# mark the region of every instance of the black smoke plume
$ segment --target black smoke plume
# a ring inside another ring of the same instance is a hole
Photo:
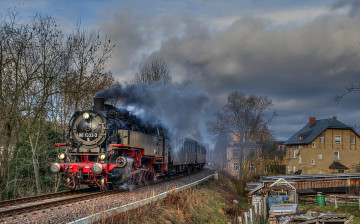
[[[151,84],[131,84],[126,86],[118,85],[111,88],[108,88],[96,93],[95,97],[105,98],[106,101],[119,102],[121,106],[129,108],[137,115],[141,117],[146,122],[155,125],[161,123],[169,130],[170,134],[177,137],[187,137],[192,136],[197,133],[201,133],[201,137],[205,137],[206,129],[205,121],[209,114],[211,99],[208,94],[195,88],[193,84],[189,82],[178,84],[171,83],[166,80],[162,80]]]

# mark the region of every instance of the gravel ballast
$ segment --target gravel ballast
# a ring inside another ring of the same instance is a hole
[[[93,214],[113,208],[117,207],[141,200],[188,184],[203,178],[212,173],[212,170],[208,169],[203,170],[190,176],[184,177],[178,179],[172,180],[154,185],[144,187],[124,192],[114,195],[97,198],[83,201],[58,207],[12,217],[4,219],[1,223],[67,223]]]

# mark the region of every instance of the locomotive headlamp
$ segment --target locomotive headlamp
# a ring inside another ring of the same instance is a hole
[[[65,154],[64,153],[60,153],[59,155],[58,153],[58,159],[60,160],[64,160],[65,158]]]
[[[102,161],[103,160],[106,158],[106,155],[104,154],[100,154],[99,157]]]
[[[88,112],[87,114],[86,111],[83,115],[84,120],[85,119],[89,119],[90,116]]]
[[[60,165],[57,163],[52,163],[50,166],[50,171],[51,173],[56,174],[60,172]]]
[[[91,168],[93,173],[96,174],[100,174],[101,173],[103,169],[101,164],[97,163],[94,163]]]

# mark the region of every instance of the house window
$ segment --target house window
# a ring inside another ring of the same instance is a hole
[[[298,140],[301,140],[299,141],[303,140],[303,136],[301,135],[299,135],[298,138]]]
[[[316,148],[316,142],[312,142],[312,148]]]
[[[237,171],[239,170],[239,163],[234,163],[234,170]]]
[[[294,157],[292,158],[296,158],[297,152],[297,150],[294,150]]]
[[[335,144],[340,144],[341,142],[341,136],[339,135],[335,135],[335,139],[334,137],[335,141]]]
[[[339,152],[337,151],[335,152],[334,153],[334,160],[340,160],[339,156]]]
[[[311,165],[315,165],[315,160],[313,158],[311,161]]]
[[[302,156],[299,156],[299,164],[302,164]]]
[[[356,139],[355,136],[351,136],[351,144],[355,144],[356,143]]]
[[[255,171],[255,167],[254,164],[249,164],[249,171],[253,171],[251,172]]]
[[[321,136],[320,137],[320,143],[324,143],[324,135],[323,135]]]
[[[293,172],[296,172],[296,166],[293,166]]]
[[[288,166],[288,174],[291,174],[291,168],[292,167]]]
[[[346,171],[344,170],[338,170],[338,173],[344,173]]]
[[[322,159],[322,154],[318,154],[318,159]]]

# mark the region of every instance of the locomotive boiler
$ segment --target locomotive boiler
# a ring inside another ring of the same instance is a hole
[[[191,172],[200,169],[205,165],[206,151],[205,147],[196,140],[187,138],[171,138],[167,135],[167,131],[160,125],[152,125],[145,123],[125,109],[121,109],[105,103],[104,98],[94,98],[94,106],[89,110],[75,112],[69,122],[66,143],[55,143],[54,145],[65,148],[64,152],[58,154],[57,162],[50,165],[50,171],[58,176],[57,181],[63,178],[70,189],[74,189],[83,184],[93,187],[99,186],[103,191],[109,189],[110,187],[119,188],[125,183],[132,184],[140,184],[149,180],[153,181],[160,177],[171,175],[182,172]]]

